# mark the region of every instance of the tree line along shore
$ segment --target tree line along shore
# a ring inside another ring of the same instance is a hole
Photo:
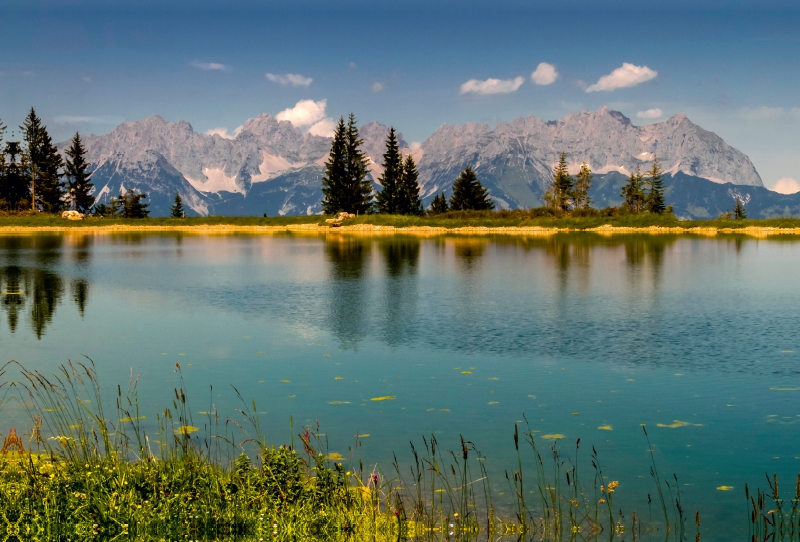
[[[444,190],[436,194],[427,208],[423,204],[416,163],[410,154],[403,157],[394,128],[390,126],[382,159],[382,172],[377,181],[381,189],[376,191],[368,168],[370,159],[363,150],[355,116],[350,114],[348,120],[339,118],[321,181],[323,215],[351,214],[371,216],[370,220],[397,222],[399,217],[419,217],[437,221],[448,220],[518,222],[522,220],[556,221],[565,225],[554,227],[588,228],[600,218],[636,222],[636,227],[660,225],[677,220],[665,199],[662,170],[655,155],[650,171],[643,173],[637,168],[621,188],[622,205],[601,209],[593,208],[591,199],[592,171],[585,161],[574,178],[568,170],[566,153],[562,153],[552,172],[550,185],[542,196],[543,206],[526,210],[502,210],[494,214],[495,202],[471,167],[466,167],[454,181],[449,198]],[[6,128],[0,121],[0,218],[29,218],[31,214],[57,215],[66,210],[74,211],[81,216],[109,219],[149,219],[147,194],[136,190],[125,190],[103,202],[94,196],[96,191],[91,179],[93,171],[80,135],[76,133],[62,155],[32,107],[19,129],[21,139],[2,141]],[[745,220],[747,216],[743,201],[737,198],[731,210],[719,216],[718,221]],[[171,219],[187,219],[181,193],[176,193],[170,215]],[[646,219],[630,218],[645,215]],[[566,225],[575,220],[575,226]]]

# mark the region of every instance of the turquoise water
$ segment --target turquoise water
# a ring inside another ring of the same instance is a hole
[[[461,433],[484,453],[498,499],[509,494],[503,471],[515,469],[513,426],[525,415],[543,450],[555,443],[574,457],[575,441],[581,437],[580,466],[587,481],[593,474],[587,458],[594,444],[610,480],[620,480],[614,504],[648,518],[647,494],[656,492],[649,473],[650,455],[640,424],[647,424],[661,476],[677,475],[685,510],[702,512],[704,540],[725,540],[746,526],[744,485],[766,487],[765,473],[778,473],[785,491],[791,491],[800,466],[800,240],[568,234],[545,238],[522,238],[290,236],[70,235],[0,236],[0,357],[49,374],[69,359],[93,358],[108,390],[141,372],[140,391],[147,425],[169,404],[177,383],[174,363],[181,363],[193,412],[207,411],[210,401],[232,418],[238,405],[232,387],[256,401],[269,437],[277,444],[290,441],[290,415],[296,427],[319,423],[332,451],[391,470],[392,451],[402,463],[410,460],[409,440],[421,444],[421,435],[435,434],[442,447],[457,449]],[[0,433],[24,423],[12,403],[0,413]],[[355,434],[367,435],[354,452]]]

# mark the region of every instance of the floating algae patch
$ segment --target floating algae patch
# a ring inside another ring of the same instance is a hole
[[[349,401],[330,401],[332,402],[328,402],[328,404],[335,405],[347,404],[351,404],[351,402]]]
[[[716,489],[719,491],[731,491],[735,488],[733,486],[721,485],[723,486],[718,486]]]
[[[693,426],[696,427],[702,427],[702,424],[691,424],[693,423],[678,420],[674,420],[672,424],[664,424],[658,423],[656,427],[663,428],[676,428]]]
[[[612,431],[614,426],[606,424],[608,425],[602,425],[598,426],[598,429],[601,430],[608,431]]]
[[[562,434],[546,434],[541,437],[542,438],[548,440],[553,440],[564,439],[566,435]]]
[[[376,397],[369,399],[372,401],[380,401],[393,400],[397,398],[394,396],[379,396],[381,397]]]
[[[199,431],[199,428],[193,426],[183,425],[174,430],[175,434],[180,434],[189,435],[189,434],[194,432]]]
[[[146,419],[146,416],[142,415],[144,416],[134,417],[127,417],[119,418],[119,422],[133,422],[137,420],[138,420]]]
[[[343,460],[346,458],[337,452],[329,452],[329,453],[326,457],[327,459],[337,461]]]

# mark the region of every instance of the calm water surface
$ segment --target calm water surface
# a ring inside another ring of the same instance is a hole
[[[765,486],[764,472],[777,473],[789,491],[800,466],[800,240],[568,234],[539,238],[296,237],[65,234],[59,235],[0,236],[0,357],[49,374],[66,360],[92,357],[107,388],[127,382],[130,371],[141,374],[140,392],[148,424],[171,401],[176,361],[183,366],[193,412],[206,411],[210,401],[232,417],[237,404],[231,385],[257,402],[270,438],[278,444],[290,440],[289,416],[297,426],[319,422],[332,450],[348,457],[357,433],[365,435],[355,457],[387,468],[393,451],[401,462],[409,460],[409,439],[421,443],[422,434],[435,434],[444,447],[456,449],[459,433],[475,443],[487,458],[496,493],[509,493],[503,471],[514,468],[513,427],[525,414],[544,449],[555,443],[571,454],[579,437],[584,459],[594,444],[610,478],[621,482],[614,502],[647,518],[647,495],[655,489],[649,474],[650,454],[639,424],[647,424],[662,475],[678,475],[686,509],[703,513],[704,540],[727,539],[745,525],[744,484]],[[23,419],[12,403],[0,413],[1,434]],[[580,459],[587,480],[592,467]]]

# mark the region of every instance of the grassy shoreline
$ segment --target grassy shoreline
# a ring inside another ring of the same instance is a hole
[[[433,434],[411,450],[413,459],[405,470],[395,458],[390,472],[364,468],[362,461],[329,452],[319,427],[304,427],[290,443],[275,446],[262,432],[255,402],[242,400],[232,419],[219,414],[212,401],[200,417],[193,417],[178,363],[175,370],[180,381],[169,406],[153,420],[144,423],[137,392],[138,379],[132,376],[126,388],[116,386],[115,408],[102,400],[93,362],[69,363],[47,377],[11,361],[0,369],[0,389],[18,397],[30,417],[30,434],[21,431],[19,445],[28,449],[0,453],[0,534],[19,534],[31,539],[69,538],[198,539],[311,540],[392,542],[406,540],[475,540],[507,537],[521,541],[598,540],[603,533],[614,539],[630,532],[634,539],[655,533],[680,542],[700,533],[700,513],[683,509],[679,482],[660,478],[653,459],[651,474],[656,488],[654,503],[663,513],[646,519],[635,511],[628,517],[614,505],[615,493],[626,485],[605,475],[595,449],[578,462],[579,438],[571,450],[552,445],[547,450],[529,427],[514,425],[513,440],[518,461],[505,476],[512,503],[497,509],[482,453],[464,437],[454,451],[442,447]],[[800,474],[793,500],[784,502],[779,495],[777,476],[766,494],[757,489],[752,499],[747,489],[748,538],[765,540],[795,533],[800,517]],[[15,382],[2,378],[9,369],[19,370],[21,379]],[[648,450],[653,447],[643,425]],[[529,467],[523,475],[523,455]]]
[[[465,234],[546,235],[564,232],[594,232],[602,234],[627,233],[682,233],[708,235],[731,233],[757,236],[783,234],[800,235],[800,218],[790,218],[730,220],[726,219],[704,220],[679,220],[671,215],[636,215],[569,217],[539,217],[527,212],[465,212],[426,217],[383,215],[369,215],[353,218],[338,227],[325,223],[326,216],[263,217],[198,217],[181,219],[163,218],[133,219],[91,219],[72,221],[53,215],[13,216],[0,216],[0,233],[53,232],[76,232],[109,233],[129,231],[151,232],[174,231],[205,234],[218,233],[258,233],[265,234],[282,232],[400,234],[432,236],[446,234]]]

